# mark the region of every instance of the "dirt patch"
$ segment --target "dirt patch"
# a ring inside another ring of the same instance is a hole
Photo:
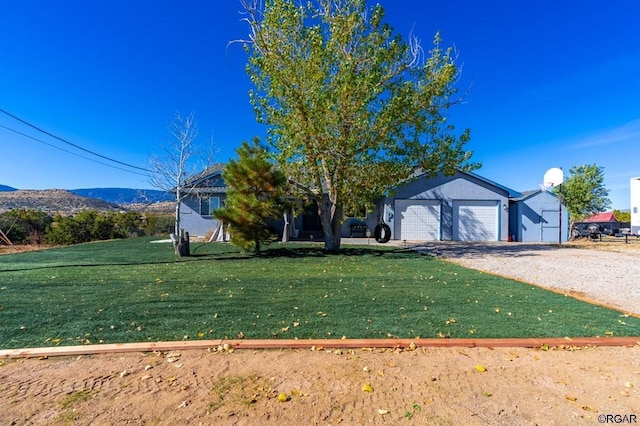
[[[595,424],[600,414],[640,415],[637,403],[640,396],[640,346],[628,347],[543,349],[421,348],[413,351],[387,350],[283,350],[193,351],[166,353],[149,353],[3,361],[0,370],[0,405],[8,409],[0,411],[2,424],[255,424],[396,424],[403,422],[418,424]]]
[[[34,251],[49,248],[48,246],[36,245],[6,245],[0,244],[0,255],[7,254],[12,254],[30,251]]]

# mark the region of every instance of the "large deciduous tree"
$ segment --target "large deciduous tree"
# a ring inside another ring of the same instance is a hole
[[[569,175],[557,189],[570,215],[571,226],[572,228],[574,223],[599,212],[603,212],[611,206],[611,202],[608,197],[609,191],[604,185],[604,168],[593,164],[587,165],[574,166],[570,168]]]
[[[459,101],[456,88],[459,74],[454,50],[442,48],[440,36],[436,34],[432,48],[426,53],[416,38],[405,41],[383,22],[384,12],[381,6],[367,7],[364,0],[312,0],[308,2],[288,0],[242,0],[250,33],[245,45],[250,55],[247,70],[256,89],[249,93],[259,121],[269,126],[268,141],[275,149],[276,158],[287,176],[304,196],[317,202],[327,250],[334,251],[340,248],[340,231],[345,209],[362,207],[411,176],[417,167],[429,177],[441,171],[451,175],[456,169],[468,170],[476,168],[464,146],[470,137],[468,131],[456,135],[445,114],[448,107]]]
[[[230,160],[223,170],[223,177],[228,188],[224,207],[215,211],[214,216],[228,225],[232,243],[246,249],[253,249],[256,254],[260,254],[261,242],[268,241],[272,236],[267,227],[269,220],[282,216],[285,206],[286,176],[267,159],[267,151],[260,145],[258,140],[254,139],[253,145],[245,142],[237,149],[238,160]]]

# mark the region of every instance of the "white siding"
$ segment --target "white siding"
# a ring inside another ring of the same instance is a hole
[[[630,179],[630,200],[631,222],[631,232],[635,233],[636,235],[640,234],[640,177],[636,177]]]

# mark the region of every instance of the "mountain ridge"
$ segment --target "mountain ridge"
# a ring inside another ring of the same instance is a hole
[[[91,209],[102,211],[117,211],[128,210],[166,212],[173,210],[167,201],[172,199],[172,195],[163,191],[126,188],[91,188],[71,190],[58,189],[36,190],[26,190],[13,188],[5,185],[0,185],[0,211],[25,208],[56,213],[72,214],[82,210]]]
[[[4,210],[19,209],[23,208],[53,212],[59,212],[72,213],[86,209],[94,209],[104,211],[119,211],[123,209],[120,206],[100,199],[80,196],[66,190],[56,189],[49,190],[20,190],[0,192],[0,210]]]
[[[75,189],[69,190],[69,192],[86,197],[100,199],[112,203],[121,205],[124,204],[151,203],[170,201],[173,199],[173,195],[164,191],[148,189],[118,188],[110,187],[104,188],[91,188]]]

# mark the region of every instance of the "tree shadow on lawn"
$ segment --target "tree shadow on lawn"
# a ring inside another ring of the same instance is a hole
[[[93,267],[105,267],[155,265],[160,265],[174,263],[193,262],[213,260],[232,260],[247,259],[246,255],[238,256],[238,252],[226,256],[217,254],[202,254],[192,255],[187,257],[177,258],[173,260],[141,261],[115,262],[74,263],[50,265],[36,265],[28,267],[7,269],[0,269],[0,274],[7,272],[12,272],[29,271],[49,269],[66,268]]]
[[[343,247],[337,252],[327,252],[321,247],[284,247],[272,248],[264,250],[257,256],[248,252],[235,251],[223,253],[197,253],[198,246],[191,255],[180,258],[148,261],[104,262],[78,262],[66,264],[48,264],[14,268],[0,269],[0,274],[7,272],[16,272],[63,268],[108,267],[128,266],[159,265],[171,263],[182,263],[208,261],[232,261],[253,259],[302,258],[318,258],[334,256],[347,256],[360,257],[367,256],[402,259],[420,257],[433,260],[434,256],[408,248],[393,248]]]
[[[481,258],[488,255],[506,257],[538,256],[542,252],[546,252],[576,248],[568,246],[560,246],[556,244],[546,243],[526,243],[504,242],[471,242],[449,241],[438,241],[436,242],[422,243],[414,245],[412,249],[422,253],[441,258]]]
[[[263,251],[258,257],[263,258],[302,258],[340,256],[356,257],[369,256],[392,258],[413,258],[420,257],[433,258],[427,254],[418,252],[412,249],[394,248],[387,248],[383,249],[374,247],[342,247],[338,252],[328,252],[320,247],[280,247],[276,248],[271,248]]]

